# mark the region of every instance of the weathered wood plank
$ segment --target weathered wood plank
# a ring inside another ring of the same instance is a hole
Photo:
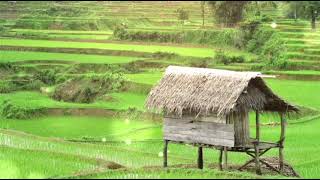
[[[233,147],[234,145],[234,126],[230,124],[226,124],[211,122],[202,122],[183,119],[169,118],[165,118],[164,123],[163,131],[164,135],[164,138],[169,140],[176,141],[180,141],[188,143],[203,143],[203,144]]]
[[[176,141],[180,141],[188,143],[200,143],[204,144],[220,146],[224,146],[233,147],[234,145],[234,140],[222,139],[212,138],[202,137],[198,137],[191,135],[172,134],[171,134],[164,134],[164,138],[169,140]]]
[[[210,115],[202,117],[197,117],[196,119],[195,115],[185,115],[181,117],[173,116],[167,116],[164,118],[169,119],[175,119],[181,121],[186,121],[193,120],[205,122],[210,122],[221,123],[225,123],[225,117],[218,117],[217,115],[213,114],[211,115]]]
[[[233,125],[229,124],[216,123],[212,122],[199,122],[185,121],[181,121],[173,119],[165,119],[164,122],[164,127],[169,126],[174,126],[190,128],[195,128],[193,127],[202,128],[211,129],[223,131],[231,132],[235,131],[232,129],[234,129]]]
[[[250,131],[249,124],[248,112],[241,112],[239,113],[233,113],[230,115],[227,118],[229,122],[233,122],[234,126],[235,138],[235,145],[238,146],[245,146],[250,143],[250,134],[249,129]]]
[[[221,139],[234,140],[234,135],[233,133],[225,132],[220,132],[208,131],[204,130],[202,131],[198,129],[194,130],[176,130],[170,129],[172,130],[165,129],[163,132],[164,135],[168,134],[168,135],[172,134],[176,134],[187,135],[201,137],[214,138]]]

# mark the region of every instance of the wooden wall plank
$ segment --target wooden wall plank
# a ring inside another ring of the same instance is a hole
[[[192,119],[165,118],[163,130],[165,139],[175,141],[180,141],[188,143],[199,143],[211,145],[234,147],[234,126],[231,124],[218,123],[214,122],[210,122],[192,121]]]

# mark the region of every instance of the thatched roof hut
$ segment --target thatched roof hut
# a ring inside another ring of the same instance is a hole
[[[266,85],[259,72],[239,72],[224,70],[201,68],[182,67],[174,66],[169,66],[166,70],[165,74],[157,86],[153,88],[149,94],[146,104],[148,109],[154,109],[163,110],[167,113],[172,113],[181,115],[185,112],[192,112],[197,115],[207,115],[212,113],[222,117],[233,112],[252,110],[279,112],[297,111],[296,107],[288,103],[273,93],[271,89]]]
[[[164,167],[167,167],[167,151],[169,142],[178,143],[186,143],[198,146],[198,167],[203,169],[203,147],[214,147],[220,149],[219,164],[220,169],[222,169],[222,154],[225,153],[225,164],[227,164],[227,151],[244,152],[254,158],[239,169],[247,166],[250,162],[255,162],[257,174],[261,174],[260,165],[260,161],[267,165],[267,163],[258,158],[272,148],[279,148],[279,170],[273,169],[278,172],[283,169],[283,150],[284,146],[286,122],[285,115],[290,112],[298,111],[297,107],[288,103],[272,92],[262,78],[262,74],[258,72],[238,72],[223,70],[200,68],[169,66],[160,82],[151,90],[146,103],[147,108],[164,111],[163,133],[164,143]],[[266,111],[273,112],[278,112],[281,118],[281,127],[280,140],[277,142],[268,142],[260,141],[260,125],[259,114]],[[256,138],[250,138],[250,128],[249,111],[256,111]]]

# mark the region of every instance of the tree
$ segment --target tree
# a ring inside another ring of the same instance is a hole
[[[311,25],[312,29],[316,29],[316,19],[319,15],[320,7],[320,2],[318,1],[302,1],[302,4],[301,4],[307,13],[307,14],[306,18],[307,17],[311,18]]]
[[[200,5],[201,3],[201,11],[202,15],[201,13],[202,17],[202,25],[204,28],[204,22],[205,24],[204,20],[205,22],[205,7],[206,1],[201,1]]]
[[[319,15],[320,7],[320,2],[318,1],[290,1],[289,4],[290,2],[289,8],[290,8],[288,13],[289,15],[289,17],[292,16],[296,19],[299,17],[307,19],[310,19],[312,29],[315,30],[316,28],[316,20]]]
[[[215,18],[218,23],[223,24],[228,27],[231,27],[235,25],[242,20],[243,16],[243,12],[246,5],[247,5],[248,1],[209,1],[209,2],[211,5]]]
[[[189,19],[189,15],[188,11],[187,11],[182,8],[178,8],[176,12],[178,13],[178,21],[179,19],[182,23],[183,25],[185,21]]]
[[[297,20],[298,16],[298,2],[297,1],[293,1],[291,4],[294,10],[294,19]]]

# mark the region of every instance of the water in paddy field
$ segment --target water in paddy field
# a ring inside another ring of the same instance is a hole
[[[81,117],[67,116],[49,117],[51,116],[41,118],[25,120],[26,121],[16,120],[4,120],[0,127],[5,128],[19,130],[40,136],[51,137],[56,137],[73,140],[99,142],[103,143],[112,142],[122,142],[125,144],[129,145],[136,141],[144,141],[157,139],[161,138],[161,124],[145,120],[138,120],[126,118],[121,118],[107,117],[103,118],[99,117]]]

